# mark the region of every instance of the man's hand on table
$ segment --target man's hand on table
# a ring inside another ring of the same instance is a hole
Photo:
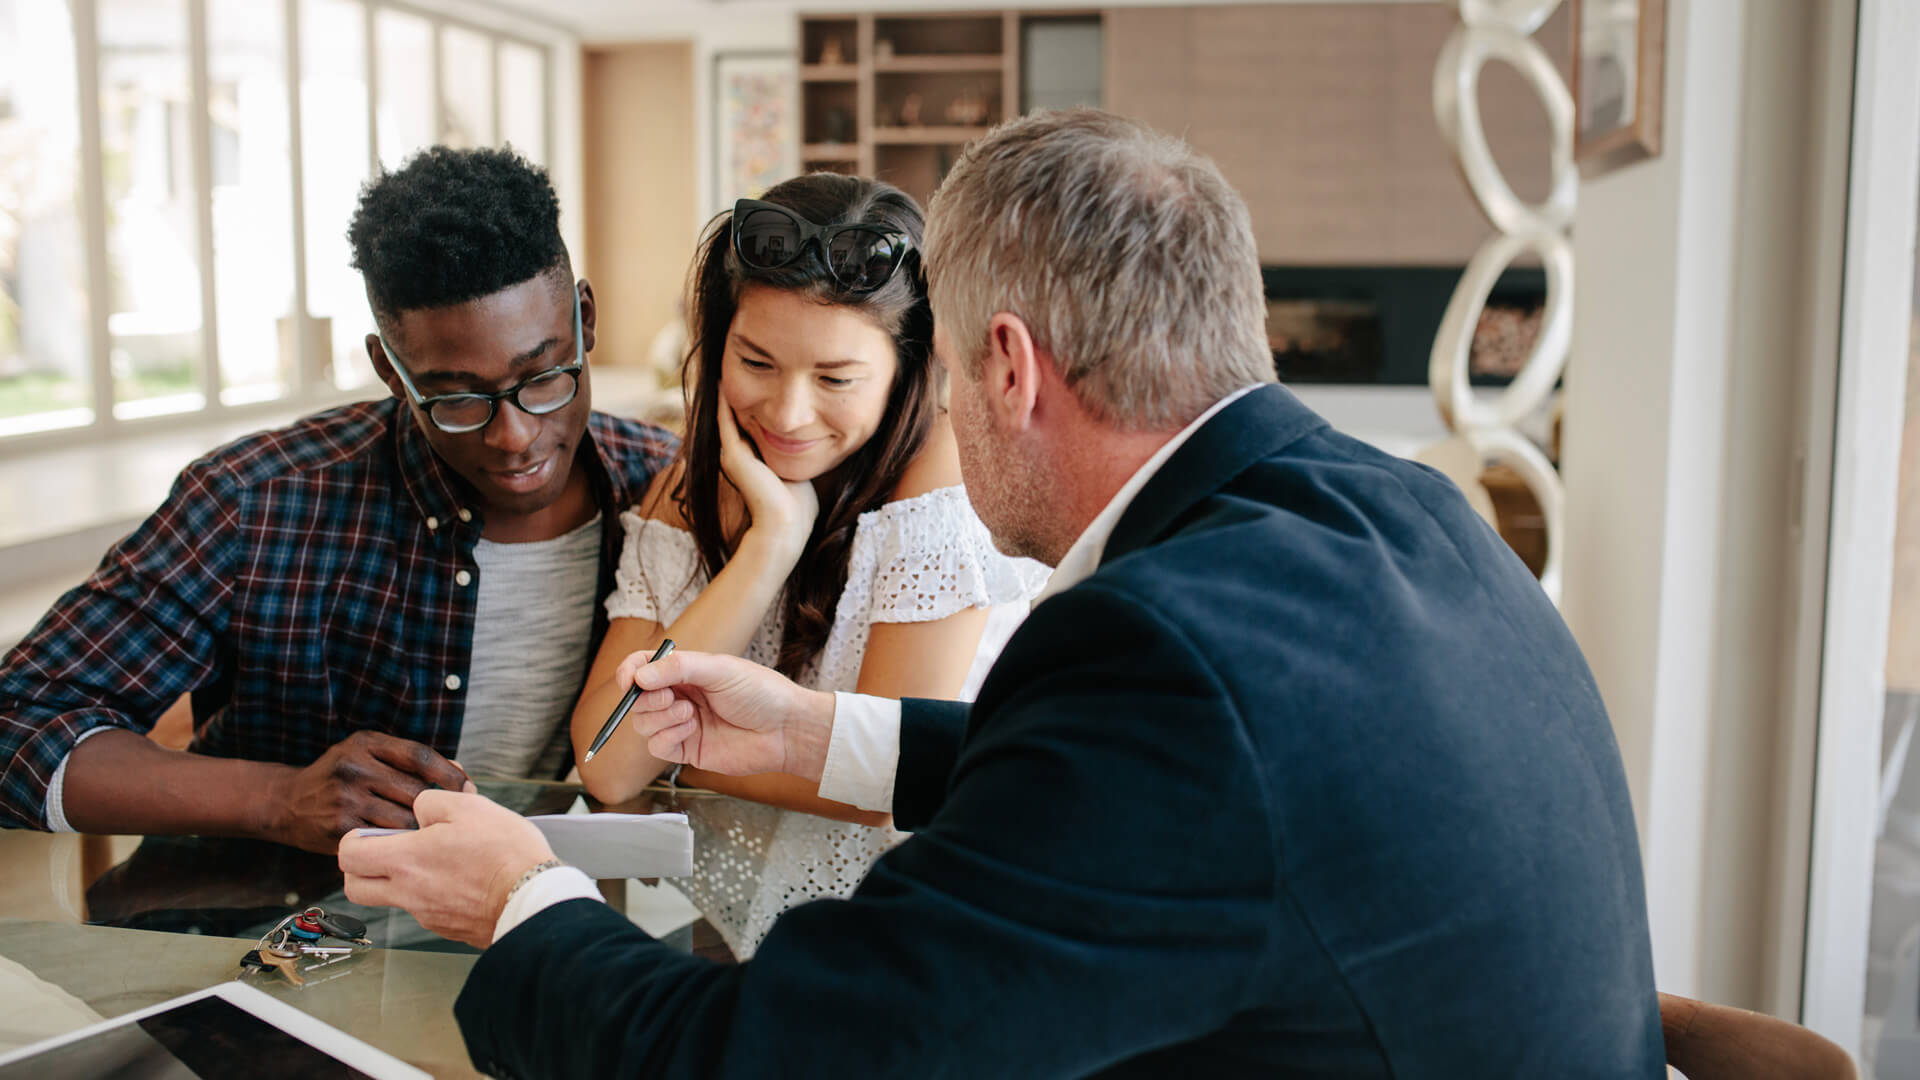
[[[541,831],[524,817],[476,793],[426,790],[416,800],[412,810],[420,825],[419,831],[370,837],[351,832],[339,841],[339,860],[348,899],[359,905],[401,907],[435,934],[484,949],[493,942],[494,931],[511,892],[526,871],[555,856]]]
[[[359,731],[329,749],[310,766],[282,773],[266,790],[265,838],[323,854],[334,854],[341,836],[353,828],[368,827],[412,829],[415,825],[414,802],[422,792],[438,788],[456,792],[472,788],[461,768],[423,744],[372,731]]]
[[[650,664],[643,652],[628,657],[616,672],[616,685],[637,685],[644,691],[626,720],[648,738],[648,751],[658,759],[726,775],[782,773],[819,781],[831,736],[835,700],[832,694],[804,689],[772,670],[739,657],[682,651]]]

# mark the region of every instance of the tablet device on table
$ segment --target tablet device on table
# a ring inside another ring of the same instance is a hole
[[[137,1076],[145,1080],[252,1080],[261,1076],[279,1080],[335,1080],[341,1078],[380,1080],[429,1080],[429,1075],[257,989],[238,982],[227,982],[0,1056],[0,1080],[41,1080],[56,1076]]]

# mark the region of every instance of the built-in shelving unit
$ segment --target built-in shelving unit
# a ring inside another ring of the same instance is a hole
[[[800,18],[801,159],[804,169],[849,172],[886,179],[925,202],[965,145],[1019,108],[1022,12],[810,14]]]

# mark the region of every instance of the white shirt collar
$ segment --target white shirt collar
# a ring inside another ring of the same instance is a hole
[[[1205,423],[1230,404],[1266,384],[1255,384],[1243,388],[1219,400],[1159,448],[1126,482],[1071,546],[1033,602],[1037,604],[1084,581],[1098,568],[1108,541],[1118,522],[1138,494],[1172,455]]]

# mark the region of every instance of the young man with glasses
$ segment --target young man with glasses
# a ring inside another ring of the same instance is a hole
[[[0,666],[0,825],[61,830],[251,836],[327,852],[354,826],[410,827],[412,798],[430,786],[458,790],[469,775],[558,776],[572,760],[565,721],[606,623],[596,600],[607,592],[622,539],[617,517],[671,457],[676,441],[663,431],[591,412],[588,366],[597,310],[591,285],[576,281],[558,227],[558,202],[544,173],[508,151],[432,149],[366,186],[349,233],[378,327],[366,350],[392,397],[326,412],[221,448],[185,469],[163,507],[111,551],[86,583],[67,594]],[[188,754],[168,751],[141,736],[173,701],[191,692],[196,732]]]

